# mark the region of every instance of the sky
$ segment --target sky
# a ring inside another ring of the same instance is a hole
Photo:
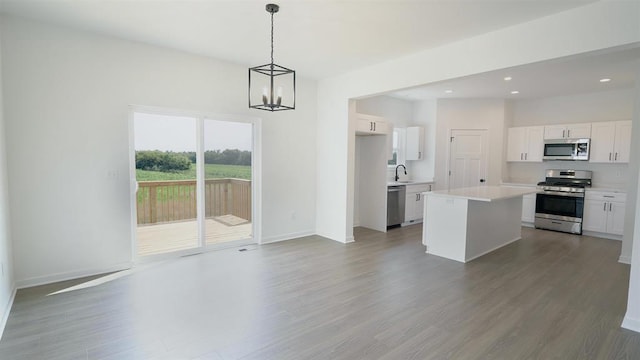
[[[176,151],[196,151],[196,118],[138,113],[134,113],[134,132],[135,150],[149,150]],[[210,150],[238,149],[251,151],[252,145],[252,125],[247,123],[213,120],[206,119],[204,125],[204,137],[205,151]]]

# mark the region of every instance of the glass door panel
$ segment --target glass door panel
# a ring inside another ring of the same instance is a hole
[[[136,211],[137,225],[136,229],[137,255],[142,257],[173,252],[186,251],[200,248],[197,217],[196,144],[197,118],[139,113],[134,113],[134,128],[135,162],[137,187],[136,200]]]
[[[246,243],[252,242],[252,164],[253,138],[253,125],[249,123],[205,119],[203,128],[204,142],[204,178],[205,224],[204,228],[206,244],[214,246],[227,246],[231,244]]]

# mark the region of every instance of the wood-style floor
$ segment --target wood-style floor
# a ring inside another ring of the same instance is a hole
[[[263,246],[213,252],[143,267],[101,285],[54,295],[47,294],[80,283],[75,281],[21,290],[17,294],[0,347],[0,359],[442,359],[640,359],[640,334],[620,328],[626,305],[630,266],[617,263],[620,242],[523,228],[523,239],[467,264],[463,264],[426,254],[420,240],[422,228],[418,225],[382,233],[357,228],[355,243],[344,245],[317,236]]]

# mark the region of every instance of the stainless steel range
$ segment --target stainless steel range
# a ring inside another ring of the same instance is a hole
[[[534,224],[535,228],[546,229],[577,234],[582,234],[582,223],[584,204],[585,188],[591,186],[592,171],[568,170],[561,170],[554,169],[546,171],[546,181],[538,183],[538,192],[536,196],[536,210]]]

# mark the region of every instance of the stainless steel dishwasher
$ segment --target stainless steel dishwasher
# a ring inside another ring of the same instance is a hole
[[[405,212],[405,195],[406,187],[403,185],[396,186],[388,186],[387,199],[387,228],[400,225],[404,222]]]

